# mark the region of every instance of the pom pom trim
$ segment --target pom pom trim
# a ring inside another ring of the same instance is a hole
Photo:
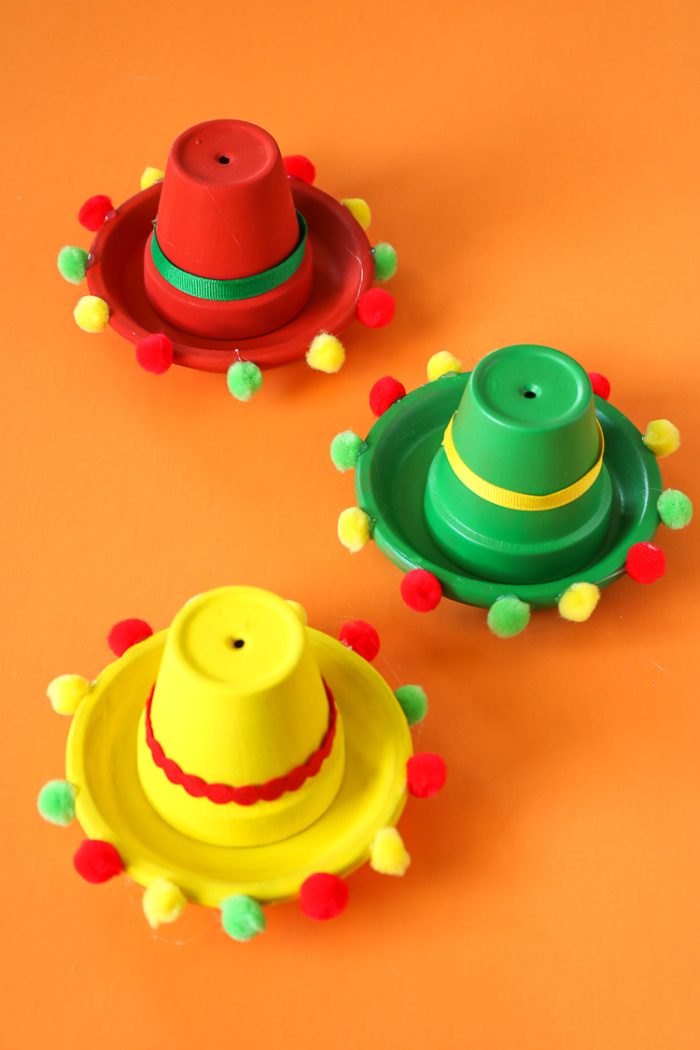
[[[647,585],[657,581],[666,573],[666,560],[664,552],[653,544],[646,542],[641,542],[633,545],[628,552],[625,565],[627,573],[635,582]]]
[[[426,370],[427,378],[429,382],[433,382],[447,374],[460,373],[463,371],[463,366],[461,361],[455,356],[447,350],[442,350],[431,356],[427,363]]]
[[[600,589],[594,584],[588,582],[580,581],[572,584],[562,595],[558,603],[558,610],[562,618],[570,622],[579,623],[587,621],[596,609],[601,596]]]
[[[646,447],[658,458],[664,458],[670,455],[680,447],[681,442],[680,433],[677,427],[667,419],[657,419],[649,422],[642,439]]]
[[[88,198],[81,207],[78,213],[78,220],[83,227],[93,233],[98,231],[108,219],[114,215],[114,208],[111,199],[105,195],[99,194]]]
[[[394,404],[406,396],[406,388],[401,382],[391,376],[384,376],[375,382],[370,390],[369,399],[370,408],[375,416],[380,417]]]
[[[308,366],[314,370],[329,374],[335,374],[341,369],[345,361],[346,353],[343,344],[336,336],[322,331],[313,339],[305,355]]]
[[[379,634],[371,624],[362,620],[354,620],[343,623],[338,636],[340,642],[366,660],[371,663],[379,653],[381,646]]]
[[[338,471],[345,472],[355,468],[364,443],[361,437],[349,429],[335,435],[330,446],[330,459]]]
[[[412,862],[410,856],[406,849],[398,829],[394,827],[386,827],[377,831],[370,847],[370,865],[374,871],[385,876],[403,877]]]
[[[657,508],[662,523],[667,527],[673,530],[679,530],[688,526],[693,519],[693,505],[689,497],[681,491],[669,488],[660,495],[657,502]]]
[[[153,635],[153,629],[145,620],[136,618],[127,618],[114,624],[107,635],[107,643],[112,652],[119,658],[129,649]]]
[[[344,879],[334,874],[320,872],[310,875],[303,883],[300,890],[300,907],[303,914],[316,921],[325,921],[335,918],[346,909],[349,898],[349,889]]]
[[[108,325],[110,313],[108,303],[100,297],[92,295],[86,295],[79,299],[73,311],[74,320],[80,329],[88,333],[95,334],[103,331]]]
[[[344,198],[339,202],[348,209],[363,230],[367,230],[371,224],[372,217],[370,207],[364,199],[360,198]]]
[[[360,508],[355,506],[344,509],[339,516],[337,526],[337,535],[342,545],[351,553],[356,553],[362,550],[371,539],[372,523],[368,515]]]
[[[376,288],[371,288],[360,295],[357,305],[357,318],[366,327],[375,329],[384,327],[391,323],[395,314],[395,299],[393,295],[384,289]]]
[[[39,813],[43,819],[52,824],[63,827],[68,826],[75,818],[75,804],[76,788],[66,780],[54,780],[48,782],[42,787],[37,799],[37,806]]]
[[[163,180],[165,176],[165,172],[161,169],[156,167],[147,166],[142,173],[140,179],[140,190],[144,191],[148,189],[153,185]]]
[[[62,715],[73,715],[82,701],[91,689],[91,683],[83,676],[72,674],[65,674],[57,677],[50,682],[47,688],[47,696],[54,711]]]
[[[81,844],[74,857],[74,866],[77,872],[87,881],[93,884],[101,884],[120,874],[125,870],[123,861],[115,847],[111,843],[101,840],[86,839]]]
[[[407,684],[396,689],[395,694],[397,700],[402,709],[407,721],[410,726],[415,726],[424,720],[428,711],[428,699],[424,689],[419,685]]]
[[[287,603],[293,611],[302,625],[307,627],[308,623],[308,615],[303,605],[297,601],[292,599],[286,599]]]
[[[259,367],[251,361],[236,361],[229,368],[227,372],[227,382],[228,390],[235,399],[242,402],[248,402],[261,388],[263,381],[262,373]]]
[[[419,752],[409,758],[407,764],[407,784],[409,792],[416,798],[427,798],[432,797],[441,791],[445,784],[447,771],[446,764],[442,756],[427,752]]]
[[[172,366],[174,359],[174,349],[171,339],[163,333],[154,333],[138,341],[135,348],[135,354],[137,363],[144,371],[156,375],[164,374]]]
[[[397,255],[396,251],[392,245],[386,242],[380,242],[372,248],[375,270],[374,276],[377,281],[384,282],[389,280],[396,274],[398,265]]]
[[[588,376],[594,394],[604,400],[609,400],[611,389],[611,385],[606,376],[596,372],[589,372]]]
[[[78,286],[85,278],[90,257],[88,252],[78,246],[67,245],[60,249],[57,259],[57,265],[60,275],[68,282]]]
[[[316,178],[316,168],[309,158],[303,155],[288,155],[283,158],[283,163],[287,177],[294,177],[298,178],[309,185],[313,185]]]
[[[177,885],[164,878],[157,878],[145,889],[142,899],[142,908],[148,924],[152,929],[156,929],[161,925],[173,923],[181,916],[186,904],[186,898]]]
[[[501,638],[509,638],[518,635],[528,626],[531,612],[529,604],[522,601],[515,595],[506,595],[497,599],[488,610],[487,619],[487,624],[492,633]]]
[[[428,612],[434,610],[439,604],[443,595],[442,586],[435,575],[424,569],[417,568],[410,571],[402,578],[400,589],[402,599],[408,607],[417,612]]]
[[[224,899],[220,905],[222,928],[232,939],[241,943],[246,943],[265,931],[267,925],[264,911],[258,901],[251,897],[245,895],[237,894]]]

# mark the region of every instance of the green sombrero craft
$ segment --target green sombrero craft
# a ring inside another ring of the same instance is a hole
[[[86,836],[73,856],[75,869],[86,881],[99,884],[123,873],[144,887],[143,912],[152,928],[178,919],[187,901],[218,909],[223,929],[235,940],[248,941],[265,929],[267,906],[298,897],[303,914],[315,920],[332,919],[344,910],[350,896],[346,877],[366,861],[380,875],[403,876],[412,862],[397,827],[408,797],[429,798],[442,790],[447,770],[441,755],[414,751],[410,729],[425,718],[428,700],[420,685],[403,685],[394,691],[371,664],[381,648],[377,631],[363,620],[348,621],[335,638],[308,626],[302,606],[259,588],[229,585],[197,596],[180,608],[168,629],[155,633],[143,619],[122,620],[109,631],[108,642],[116,657],[92,682],[77,674],[62,675],[50,683],[47,694],[56,713],[72,716],[66,749],[66,778],[48,781],[38,795],[38,809],[47,822],[65,827],[77,819]]]
[[[305,357],[312,370],[337,373],[345,361],[345,349],[338,336],[356,320],[368,328],[381,328],[393,319],[395,302],[389,291],[371,285],[391,279],[397,268],[396,252],[388,242],[371,245],[366,233],[371,221],[370,208],[362,198],[335,199],[314,186],[315,165],[300,155],[283,158],[274,139],[263,129],[241,120],[213,120],[183,131],[173,143],[165,171],[150,167],[143,172],[139,192],[117,208],[103,193],[87,199],[77,218],[95,236],[89,251],[74,245],[63,246],[58,255],[58,271],[72,285],[87,279],[89,294],[80,298],[73,312],[82,331],[97,333],[109,326],[134,346],[137,363],[148,372],[159,375],[175,364],[206,371],[226,372],[229,392],[240,401],[248,401],[262,385],[262,371]]]
[[[370,406],[378,419],[364,441],[351,430],[335,436],[330,456],[339,471],[354,468],[358,505],[343,510],[338,521],[339,540],[354,554],[371,539],[405,573],[400,590],[407,605],[420,612],[434,609],[443,597],[488,609],[487,625],[502,638],[520,633],[529,621],[531,609],[557,606],[563,619],[582,623],[594,612],[602,589],[624,574],[646,585],[665,572],[665,554],[651,542],[660,523],[677,530],[691,522],[692,504],[684,492],[663,489],[657,459],[672,453],[681,444],[677,428],[666,419],[652,420],[643,436],[623,413],[608,403],[610,384],[600,373],[587,374],[575,360],[555,349],[521,344],[495,351],[480,361],[471,373],[462,373],[460,362],[444,350],[428,362],[428,383],[407,394],[396,378],[384,377],[371,389]]]

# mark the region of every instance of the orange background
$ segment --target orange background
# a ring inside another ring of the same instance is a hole
[[[429,618],[412,613],[398,600],[399,573],[373,548],[351,558],[334,539],[337,512],[353,501],[352,480],[333,471],[327,452],[331,435],[347,426],[367,432],[369,386],[388,371],[415,387],[432,352],[447,346],[470,364],[493,347],[530,340],[558,346],[612,379],[614,402],[642,428],[650,417],[669,416],[685,434],[682,452],[662,464],[665,482],[697,495],[700,10],[695,1],[503,0],[360,3],[5,2],[0,36],[2,91],[3,495],[2,880],[1,1020],[8,1046],[23,1048],[415,1047],[541,1050],[695,1050],[700,1039],[700,761],[696,678],[698,566],[696,532],[661,535],[670,571],[653,589],[623,581],[607,592],[591,623],[578,628],[544,612],[511,643],[490,637],[481,611],[446,603]],[[52,714],[43,692],[53,675],[71,670],[94,676],[108,659],[104,636],[112,621],[134,614],[163,627],[189,595],[228,581],[258,583],[304,602],[313,624],[334,633],[346,616],[372,619],[384,639],[378,666],[392,684],[421,680],[433,701],[419,746],[444,752],[451,766],[448,788],[431,803],[411,804],[401,825],[414,865],[402,882],[358,873],[347,914],[328,925],[306,922],[292,905],[271,910],[268,934],[245,947],[228,941],[212,913],[191,907],[177,926],[152,935],[140,913],[140,890],[122,880],[95,889],[75,876],[70,859],[81,833],[45,826],[33,809],[40,784],[62,773],[67,721]],[[55,273],[55,253],[62,243],[90,244],[74,215],[85,197],[105,191],[119,203],[134,192],[145,164],[164,165],[171,139],[192,122],[237,115],[269,127],[284,152],[307,153],[317,164],[319,185],[338,196],[366,196],[374,209],[373,239],[391,239],[400,255],[397,320],[388,330],[348,334],[348,364],[337,378],[311,373],[301,364],[268,374],[257,401],[242,406],[228,396],[223,378],[176,369],[158,379],[141,372],[117,335],[85,336],[71,320],[78,293]]]

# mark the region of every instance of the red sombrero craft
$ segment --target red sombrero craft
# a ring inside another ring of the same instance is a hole
[[[105,195],[92,196],[80,209],[79,222],[96,235],[89,251],[72,245],[62,248],[57,259],[61,274],[75,285],[86,278],[90,295],[82,296],[74,310],[75,321],[85,332],[99,332],[109,325],[136,347],[136,360],[146,370],[160,375],[173,363],[206,371],[226,372],[232,395],[247,401],[262,384],[261,370],[305,357],[310,367],[330,374],[340,370],[346,355],[338,336],[356,319],[368,327],[383,327],[394,315],[394,296],[371,284],[389,279],[396,271],[396,253],[390,244],[371,245],[365,232],[371,220],[370,208],[360,197],[338,201],[314,186],[315,167],[302,156],[282,158],[275,140],[264,129],[240,120],[216,120],[199,124],[180,134],[171,148],[166,171],[147,167],[141,179],[141,191],[116,209]]]
[[[466,374],[456,357],[443,350],[428,362],[428,383],[409,393],[391,376],[377,381],[370,394],[370,408],[379,417],[364,440],[350,429],[335,436],[330,456],[338,470],[354,469],[358,505],[343,510],[338,521],[339,540],[354,554],[371,538],[404,573],[400,593],[410,607],[423,613],[435,608],[443,597],[488,609],[487,624],[500,638],[518,634],[528,625],[531,609],[556,606],[565,621],[585,622],[597,606],[601,590],[624,574],[645,585],[665,574],[665,554],[652,540],[659,526],[683,529],[692,519],[692,501],[681,491],[663,488],[657,459],[671,454],[681,444],[678,429],[666,419],[653,420],[642,435],[624,414],[609,403],[610,384],[602,374],[585,372],[575,360],[552,348],[522,344],[492,352]]]
[[[380,874],[402,876],[411,860],[397,828],[408,794],[425,799],[439,792],[445,780],[445,763],[437,754],[413,752],[410,727],[422,720],[428,707],[424,691],[416,685],[393,690],[370,664],[380,648],[378,633],[363,620],[345,623],[337,640],[307,626],[303,608],[260,588],[223,587],[195,597],[179,611],[168,629],[155,634],[144,620],[121,621],[107,638],[117,658],[91,682],[79,675],[64,675],[51,682],[47,693],[56,712],[73,716],[67,745],[65,779],[49,781],[39,793],[38,808],[44,819],[61,827],[77,819],[87,836],[74,855],[75,868],[88,882],[101,883],[123,872],[145,888],[142,907],[152,928],[177,919],[188,901],[219,909],[224,930],[236,940],[247,941],[266,927],[264,906],[298,897],[303,913],[314,919],[331,919],[344,910],[348,899],[346,876],[366,861]]]

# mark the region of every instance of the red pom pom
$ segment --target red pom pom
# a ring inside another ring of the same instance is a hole
[[[87,881],[94,884],[103,883],[124,871],[124,864],[116,848],[110,842],[89,839],[82,842],[74,857],[74,866],[78,873]]]
[[[434,796],[443,788],[446,778],[446,764],[442,756],[432,753],[425,752],[413,754],[407,763],[407,783],[409,791],[414,797],[427,798]]]
[[[364,658],[369,662],[373,661],[380,649],[380,638],[375,628],[370,624],[362,620],[355,620],[344,623],[339,633],[339,640],[345,645]]]
[[[83,227],[92,232],[96,232],[102,227],[108,216],[114,209],[110,198],[104,195],[96,195],[87,199],[80,209],[78,215],[78,219]]]
[[[349,895],[348,887],[344,880],[336,875],[324,873],[317,873],[308,877],[301,886],[300,895],[300,904],[302,912],[308,917],[317,920],[322,921],[334,918],[343,912],[347,906]]]
[[[143,338],[136,345],[135,351],[137,363],[147,372],[158,375],[167,371],[173,363],[173,345],[169,337],[161,333],[156,333]]]
[[[369,400],[370,407],[373,413],[378,417],[382,415],[391,405],[406,395],[406,390],[403,384],[391,376],[386,376],[376,381],[370,391]]]
[[[360,322],[364,325],[371,328],[380,328],[389,324],[393,319],[395,312],[395,297],[384,289],[372,288],[362,294],[359,298],[357,306],[357,315]]]
[[[609,380],[602,374],[595,372],[589,372],[588,375],[594,394],[607,401],[611,392],[611,386]]]
[[[302,155],[291,155],[283,157],[283,162],[285,170],[288,176],[295,176],[311,186],[314,182],[316,177],[316,169],[312,162],[306,157]]]
[[[629,550],[626,559],[626,570],[629,576],[637,582],[644,584],[649,584],[654,582],[665,574],[666,568],[666,558],[664,552],[653,544],[646,542],[635,543]]]
[[[423,569],[415,569],[408,572],[403,578],[401,584],[401,594],[404,601],[413,611],[424,612],[431,611],[436,608],[442,597],[442,586],[436,577],[428,571]]]
[[[107,637],[108,644],[113,653],[119,657],[131,647],[154,634],[151,626],[143,620],[135,618],[130,618],[116,623],[111,629]]]

